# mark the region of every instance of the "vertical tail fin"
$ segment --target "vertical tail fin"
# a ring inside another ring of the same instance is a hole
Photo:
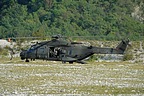
[[[123,54],[129,44],[129,39],[125,41],[123,39],[121,42],[116,48],[116,50],[117,50],[122,54]]]

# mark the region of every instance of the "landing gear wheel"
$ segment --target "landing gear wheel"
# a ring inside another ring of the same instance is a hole
[[[35,59],[31,59],[31,61],[35,61]]]
[[[25,62],[29,62],[29,60],[27,58]]]
[[[72,60],[70,63],[69,61],[69,64],[73,64]]]

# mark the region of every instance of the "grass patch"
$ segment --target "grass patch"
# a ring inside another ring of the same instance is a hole
[[[124,55],[123,60],[124,61],[132,60],[133,58],[133,54],[128,53]]]

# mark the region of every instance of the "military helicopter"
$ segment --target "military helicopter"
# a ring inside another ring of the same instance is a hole
[[[85,46],[78,42],[70,42],[63,39],[61,35],[54,35],[53,37],[52,35],[52,40],[48,41],[41,42],[33,45],[28,49],[27,50],[23,50],[20,54],[21,59],[27,61],[25,62],[29,62],[29,59],[33,60],[38,59],[47,60],[58,61],[62,61],[62,63],[66,63],[67,62],[71,63],[75,62],[83,64],[86,63],[83,60],[88,57],[94,54],[124,54],[124,53],[126,49],[128,44],[129,44],[129,40],[122,40],[120,44],[115,48],[105,48],[90,46]]]

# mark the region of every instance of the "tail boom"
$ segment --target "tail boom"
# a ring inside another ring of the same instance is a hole
[[[122,40],[120,44],[115,48],[107,48],[95,47],[91,48],[93,49],[93,53],[98,54],[124,54],[124,53],[126,49],[128,44],[129,44],[129,40],[125,41]]]

